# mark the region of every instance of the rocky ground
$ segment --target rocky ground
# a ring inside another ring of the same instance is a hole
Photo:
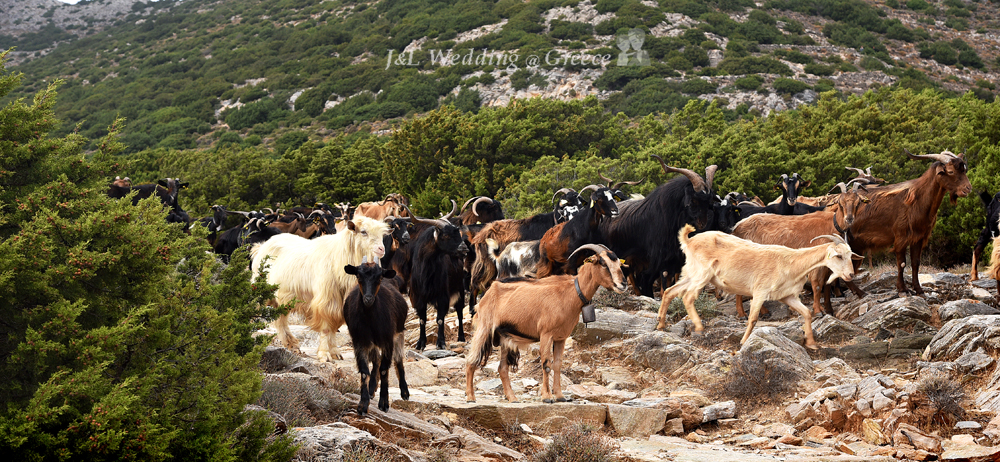
[[[742,460],[1000,460],[1000,404],[1000,372],[996,360],[1000,338],[1000,314],[994,298],[996,282],[990,279],[969,283],[967,274],[937,273],[920,274],[926,296],[893,299],[895,275],[874,273],[860,281],[868,296],[833,299],[837,317],[826,315],[811,322],[821,349],[812,352],[803,347],[802,321],[783,305],[769,303],[771,317],[761,321],[746,344],[737,348],[746,323],[736,318],[732,301],[703,296],[699,303],[707,322],[705,336],[692,336],[689,320],[676,320],[665,332],[655,331],[655,299],[599,294],[597,322],[577,327],[564,355],[562,383],[570,403],[543,404],[539,397],[540,371],[536,346],[522,354],[521,369],[511,377],[518,404],[503,400],[495,360],[475,375],[477,403],[465,402],[465,343],[451,342],[448,350],[407,351],[406,368],[411,400],[400,400],[394,373],[390,373],[390,412],[382,413],[373,402],[367,418],[356,415],[358,377],[345,328],[337,337],[346,359],[331,364],[313,361],[317,336],[302,325],[293,326],[307,356],[299,356],[277,346],[270,346],[261,365],[265,372],[264,393],[258,404],[272,411],[281,431],[291,431],[303,445],[297,460],[338,460],[346,454],[379,453],[386,460],[525,460],[581,424],[613,447],[619,460]],[[457,318],[451,313],[446,322],[448,339],[456,337]],[[418,324],[410,319],[407,344],[414,345]],[[670,313],[680,316],[683,308],[675,307]]]

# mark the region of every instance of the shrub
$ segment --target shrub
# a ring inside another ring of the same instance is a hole
[[[821,79],[815,84],[813,89],[818,93],[834,90],[835,88],[835,84],[832,80],[826,79]]]
[[[735,84],[738,89],[748,91],[754,91],[758,89],[763,84],[764,80],[763,78],[757,75],[747,75],[749,76],[742,77],[735,80]]]
[[[681,91],[682,93],[698,95],[705,94],[715,93],[718,88],[716,84],[706,80],[696,78],[694,79],[685,80],[681,85]]]
[[[625,5],[627,0],[598,0],[594,8],[600,13],[617,12],[621,7]]]
[[[937,423],[946,425],[950,428],[957,420],[963,417],[965,412],[962,406],[962,402],[965,398],[964,391],[959,383],[942,375],[931,375],[919,381],[917,385],[917,390],[925,395],[934,412],[928,417],[929,423]]]
[[[796,50],[776,50],[774,53],[775,55],[783,58],[788,61],[800,64],[809,64],[814,62],[813,58],[806,54],[800,52]]]
[[[944,25],[955,30],[960,31],[965,31],[969,29],[968,21],[963,18],[954,17],[950,17],[945,20]]]
[[[570,22],[558,20],[553,20],[551,23],[551,30],[550,35],[555,38],[565,40],[580,40],[585,37],[593,34],[594,27],[588,23]]]
[[[724,397],[732,399],[745,406],[758,406],[764,404],[775,404],[780,402],[781,398],[794,389],[798,381],[797,375],[783,363],[779,361],[768,361],[768,356],[761,352],[744,352],[734,357],[731,369],[726,380],[722,383],[721,392]]]
[[[906,3],[907,8],[917,11],[921,11],[931,7],[931,5],[925,0],[908,0]]]
[[[834,74],[835,70],[832,66],[815,63],[811,63],[804,66],[804,71],[809,74],[820,76],[829,76]]]
[[[886,68],[884,64],[879,60],[873,57],[866,56],[861,59],[859,65],[864,69],[870,71],[884,71]]]
[[[778,93],[787,94],[796,94],[810,88],[808,84],[797,80],[785,78],[777,78],[772,84],[773,89]]]
[[[618,448],[617,443],[610,438],[597,432],[592,428],[578,424],[572,426],[563,432],[553,437],[551,442],[538,452],[532,456],[532,461],[537,462],[612,462],[619,460],[613,455]]]
[[[748,56],[744,58],[726,58],[720,63],[719,68],[730,74],[737,75],[768,73],[783,75],[793,75],[792,70],[786,65],[772,58]]]
[[[684,48],[683,57],[695,67],[701,67],[709,65],[710,61],[709,60],[708,54],[702,47],[692,45]]]

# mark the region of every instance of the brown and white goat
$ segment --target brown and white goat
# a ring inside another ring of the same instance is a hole
[[[510,384],[509,370],[516,370],[520,353],[519,348],[538,342],[540,346],[540,358],[542,369],[542,381],[541,396],[544,402],[566,401],[561,390],[561,361],[565,342],[578,323],[584,305],[589,303],[599,287],[609,288],[619,293],[625,293],[627,289],[620,262],[615,254],[604,246],[589,244],[579,248],[570,258],[570,263],[586,259],[575,275],[562,275],[541,279],[512,280],[508,282],[494,282],[484,295],[474,320],[476,332],[467,350],[466,383],[467,401],[474,402],[473,378],[476,368],[484,367],[495,346],[500,346],[500,360],[499,373],[507,401],[517,401]],[[548,379],[551,372],[554,384],[550,390]]]
[[[355,215],[359,215],[364,216],[378,220],[384,220],[387,216],[402,217],[408,216],[403,206],[409,206],[409,201],[403,195],[396,193],[389,193],[383,201],[379,202],[365,202],[358,205],[355,210]]]
[[[822,266],[830,268],[833,273],[827,283],[831,283],[836,276],[848,282],[853,279],[852,250],[842,238],[832,235],[818,236],[812,239],[830,239],[830,243],[795,250],[784,246],[758,244],[727,234],[715,231],[708,231],[689,238],[688,234],[695,231],[694,227],[685,224],[678,237],[686,259],[681,280],[664,292],[658,315],[657,329],[664,328],[667,309],[674,298],[681,296],[689,317],[695,326],[695,333],[700,334],[704,329],[693,303],[703,288],[710,283],[729,293],[753,297],[747,328],[740,344],[745,343],[750,336],[764,302],[768,300],[781,301],[799,313],[804,319],[803,327],[808,348],[818,348],[812,333],[810,310],[798,299],[809,273]]]
[[[988,270],[988,275],[997,281],[997,299],[1000,300],[1000,236],[993,239],[993,249],[991,255],[991,261]],[[1000,226],[1000,222],[998,222],[996,226]]]
[[[845,235],[853,223],[856,211],[870,200],[858,191],[864,187],[856,182],[850,190],[844,183],[837,183],[842,193],[835,195],[839,210],[815,212],[804,215],[757,214],[740,221],[733,230],[732,235],[760,244],[781,245],[792,248],[803,248],[818,245],[814,238],[824,235]],[[808,274],[813,293],[813,314],[821,314],[823,309],[828,313],[832,313],[830,298],[830,286],[824,282],[829,276],[830,271],[825,267],[821,267]],[[743,295],[736,295],[736,306],[739,317],[746,316],[743,305]],[[838,224],[838,214],[843,217],[844,228]],[[821,295],[825,297],[825,303],[821,303]]]

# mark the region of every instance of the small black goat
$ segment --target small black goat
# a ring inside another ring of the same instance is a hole
[[[405,378],[405,372],[403,363],[405,322],[408,308],[403,297],[393,284],[382,284],[382,279],[393,279],[396,271],[389,269],[384,270],[376,261],[369,263],[365,256],[359,266],[347,265],[343,268],[346,273],[357,277],[358,285],[350,291],[345,300],[343,314],[351,338],[358,369],[361,375],[361,398],[357,409],[358,415],[365,416],[371,399],[381,379],[378,408],[385,413],[389,408],[388,391],[388,372],[391,360],[395,365],[397,371],[401,398],[409,400],[409,393]],[[377,364],[379,374],[371,373]]]
[[[412,270],[409,283],[409,295],[411,303],[420,320],[420,335],[415,349],[422,350],[426,347],[427,304],[434,304],[437,314],[436,321],[438,326],[437,349],[445,349],[444,326],[446,313],[453,302],[458,320],[458,341],[464,342],[463,311],[465,305],[464,272],[464,260],[468,250],[459,228],[445,219],[431,220],[420,218],[410,214],[415,225],[429,225],[418,236],[412,246]]]

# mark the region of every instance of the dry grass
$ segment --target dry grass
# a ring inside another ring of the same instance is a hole
[[[793,371],[784,367],[779,363],[765,361],[767,357],[758,353],[744,353],[734,358],[732,367],[729,377],[722,385],[720,392],[721,397],[735,400],[744,408],[751,410],[757,410],[766,405],[773,405],[780,404],[781,399],[791,392],[795,390],[799,379]]]
[[[612,462],[622,460],[614,455],[620,446],[611,437],[591,427],[580,425],[575,425],[561,433],[554,436],[551,442],[542,449],[534,454],[531,459],[534,462]]]

